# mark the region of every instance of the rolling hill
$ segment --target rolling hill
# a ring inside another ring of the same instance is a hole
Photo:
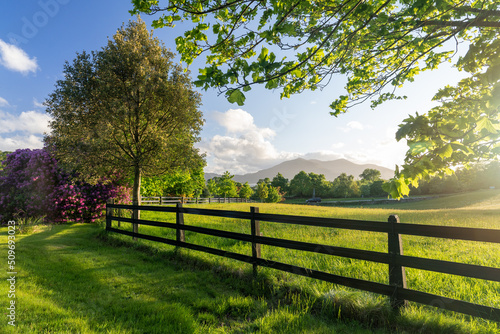
[[[286,161],[270,168],[264,169],[258,172],[241,175],[235,175],[233,180],[237,182],[243,183],[247,182],[251,185],[256,184],[259,180],[267,177],[271,179],[279,173],[290,180],[301,171],[308,173],[312,172],[318,174],[324,174],[327,180],[332,181],[342,173],[353,175],[357,180],[362,172],[367,168],[376,169],[380,171],[383,179],[388,179],[394,176],[394,171],[387,168],[372,164],[356,164],[345,159],[332,160],[332,161],[309,160],[300,158],[288,161]],[[209,179],[215,176],[221,176],[213,173],[206,173],[204,178]]]

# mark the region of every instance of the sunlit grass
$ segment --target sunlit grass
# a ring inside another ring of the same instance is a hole
[[[252,332],[303,333],[370,333],[371,331],[358,323],[346,323],[328,315],[327,311],[312,312],[311,308],[317,301],[301,294],[270,288],[263,278],[254,281],[249,273],[232,274],[199,262],[195,265],[187,258],[180,257],[173,252],[159,252],[136,243],[129,245],[103,240],[103,225],[91,225],[76,224],[43,228],[37,227],[33,234],[16,235],[16,268],[17,272],[16,297],[16,327],[8,326],[6,316],[0,323],[0,333],[110,333],[114,334],[143,333],[248,333]],[[0,277],[4,283],[0,284],[0,305],[5,308],[9,302],[5,271]],[[7,229],[2,227],[0,235],[2,254],[6,254]],[[284,320],[294,318],[293,324]]]
[[[224,210],[249,211],[251,206],[259,206],[260,212],[321,217],[332,217],[364,220],[387,221],[390,214],[399,214],[402,223],[406,223],[500,229],[500,190],[486,190],[476,192],[427,200],[421,202],[394,204],[376,207],[357,208],[310,206],[304,205],[256,204],[199,205],[196,207],[207,207]],[[500,308],[500,283],[462,277],[407,268],[408,288],[489,306]],[[466,241],[408,236],[403,236],[404,254],[413,256],[500,268],[500,245]],[[388,283],[388,265],[285,249],[262,245],[262,257],[269,260],[283,262],[344,276],[384,283]],[[261,222],[261,232],[266,236],[353,248],[387,252],[387,235],[379,233],[309,227]],[[273,284],[294,286],[319,296],[327,296],[334,291],[352,291],[351,289],[291,274],[263,268],[261,272],[271,278]],[[250,233],[250,225],[248,221],[200,216],[185,215],[185,223],[194,225],[244,233]],[[186,232],[186,242],[204,245],[233,252],[251,255],[250,247],[248,243]],[[423,311],[429,317],[439,317],[445,314],[458,323],[485,326],[480,331],[488,331],[497,326],[481,319],[472,320],[468,317],[412,303],[412,307],[404,312],[405,316],[412,318]],[[223,266],[239,270],[246,270],[250,266],[233,260],[213,256],[195,251],[183,250],[184,254],[213,263],[216,266]],[[175,233],[161,228],[145,226],[140,226],[141,233],[160,235],[174,239]],[[173,214],[150,213],[143,212],[143,218],[176,222]],[[168,249],[172,247],[146,241],[151,247]],[[387,298],[380,296],[373,296],[378,303],[384,304]]]
[[[0,324],[0,332],[4,333],[372,333],[500,333],[499,324],[412,303],[399,315],[391,311],[386,297],[377,295],[270,269],[261,268],[257,277],[253,278],[251,265],[215,256],[143,240],[133,242],[130,237],[103,233],[103,226],[77,224],[48,228],[35,227],[31,233],[16,236],[18,282],[17,287],[17,329],[10,328],[5,319]],[[197,207],[226,210],[249,211],[251,205],[260,207],[260,212],[313,216],[386,221],[390,214],[398,214],[404,223],[500,228],[497,191],[485,192],[470,193],[469,204],[456,207],[457,201],[466,200],[466,196],[446,197],[455,207],[450,209],[437,209],[434,202],[418,202],[419,208],[412,208],[407,205],[372,208],[342,208],[296,205],[262,204],[215,204]],[[497,283],[411,269],[406,269],[409,288],[500,308],[499,296],[500,287]],[[262,254],[264,258],[352,277],[387,283],[387,265],[310,253],[293,251],[262,245]],[[418,237],[403,236],[404,254],[499,267],[499,245]],[[387,235],[336,229],[314,228],[261,222],[261,231],[266,236],[386,252]],[[249,221],[186,215],[184,223],[244,233],[250,233]],[[186,231],[186,241],[239,253],[251,255],[250,247],[247,243],[200,235]],[[139,232],[175,239],[175,230],[140,225]],[[175,223],[175,215],[142,212],[142,218]],[[7,284],[0,284],[0,305],[8,305]],[[6,254],[6,228],[0,233],[1,253]],[[130,230],[130,224],[122,222],[122,228]],[[5,282],[5,273],[0,278]]]

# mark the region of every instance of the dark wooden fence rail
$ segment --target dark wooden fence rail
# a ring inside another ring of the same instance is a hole
[[[500,243],[500,230],[411,224],[400,223],[398,216],[390,216],[387,222],[283,215],[259,213],[258,208],[251,208],[251,212],[188,208],[179,203],[175,206],[137,206],[108,203],[106,213],[106,230],[130,236],[195,250],[234,259],[252,264],[255,272],[258,266],[271,268],[379,294],[389,296],[393,308],[399,308],[412,301],[494,321],[500,322],[500,309],[468,302],[410,289],[406,285],[405,267],[500,282],[500,269],[496,268],[402,255],[401,235],[407,235],[466,240],[481,242]],[[260,245],[266,245],[388,264],[389,284],[385,284],[347,277],[273,261],[261,258]],[[388,253],[317,244],[262,236],[260,232],[260,221],[322,227],[388,233]],[[237,233],[184,224],[183,214],[200,215],[241,219],[251,221],[251,234]],[[252,243],[252,255],[240,254],[186,242],[184,231],[190,231],[218,237],[229,238]],[[112,221],[163,227],[176,230],[176,240],[126,231],[112,227]],[[176,213],[176,224],[145,220],[136,220],[114,215],[115,209],[167,212]]]

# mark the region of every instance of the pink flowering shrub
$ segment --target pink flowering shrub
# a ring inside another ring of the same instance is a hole
[[[18,217],[36,217],[45,216],[47,221],[56,222],[76,221],[92,222],[101,217],[107,200],[111,198],[117,199],[119,203],[130,203],[130,190],[120,185],[116,182],[103,182],[93,185],[78,180],[63,172],[57,165],[57,161],[44,149],[35,150],[23,149],[9,154],[3,162],[3,169],[0,173],[0,220],[4,223],[8,220]]]

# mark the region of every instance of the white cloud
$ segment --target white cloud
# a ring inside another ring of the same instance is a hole
[[[33,111],[22,112],[21,114],[17,116],[0,111],[0,134],[7,134],[9,135],[0,136],[0,150],[5,151],[10,151],[22,148],[30,148],[34,149],[43,147],[42,134],[49,131],[49,125],[50,117],[46,114]]]
[[[330,146],[334,149],[339,149],[344,147],[345,145],[345,143],[343,142],[337,142],[339,143],[335,143]]]
[[[44,106],[43,102],[39,102],[35,97],[33,100],[33,104],[35,108],[45,108],[45,104]]]
[[[4,113],[0,111],[0,133],[7,133],[11,132],[20,131],[27,132],[31,134],[42,134],[49,131],[49,126],[50,116],[44,113],[40,113],[33,111],[22,112],[19,116],[15,116],[9,113]]]
[[[284,160],[292,158],[298,155],[293,153],[279,152],[274,146],[271,141],[276,135],[275,131],[269,128],[261,128],[256,125],[252,116],[247,112],[241,109],[231,109],[223,113],[221,112],[215,112],[213,116],[217,123],[225,128],[226,132],[225,135],[216,135],[209,139],[202,142],[199,146],[202,151],[206,152],[211,163],[209,168],[211,172],[221,172],[228,170],[232,173],[244,173],[256,171],[262,168],[269,167]]]
[[[259,128],[254,124],[254,120],[252,115],[245,111],[241,109],[230,109],[224,113],[220,112],[214,112],[213,117],[218,123],[226,129],[228,133],[233,134],[243,133],[246,134],[250,133],[257,134],[257,133],[261,135],[265,138],[271,138],[276,135],[275,131],[269,128]]]
[[[330,149],[306,153],[302,153],[286,151],[281,151],[274,146],[273,140],[277,134],[272,130],[265,127],[259,127],[255,124],[254,119],[248,112],[240,109],[231,109],[225,112],[216,112],[211,119],[216,121],[218,125],[222,127],[224,132],[202,141],[198,146],[201,150],[207,154],[207,165],[206,172],[222,173],[226,170],[233,174],[245,174],[271,167],[285,161],[297,158],[312,159],[327,161],[341,159],[346,159],[359,164],[372,163],[394,169],[394,163],[400,164],[405,150],[405,143],[397,143],[394,138],[394,128],[386,129],[385,134],[370,141],[357,142],[359,138],[348,142],[335,142],[330,145]],[[343,128],[349,131],[365,131],[373,127],[369,125],[365,125],[360,122],[352,121]]]
[[[333,151],[326,150],[322,150],[322,151],[313,152],[299,155],[301,158],[311,160],[309,159],[313,159],[323,161],[337,160],[338,159],[344,158],[344,155],[340,153]]]
[[[14,45],[7,43],[0,39],[0,64],[12,71],[17,71],[26,74],[29,72],[36,72],[38,66],[36,58],[30,58],[27,53],[23,50]]]
[[[0,151],[14,151],[17,149],[23,148],[38,149],[43,147],[43,142],[41,136],[30,135],[28,136],[17,136],[9,137],[5,138],[0,136]]]
[[[0,107],[9,106],[9,104],[7,100],[1,97],[0,98]]]
[[[365,128],[362,123],[361,123],[357,121],[352,121],[347,123],[347,126],[349,129],[362,130]]]
[[[346,133],[350,132],[353,130],[360,130],[360,131],[371,128],[371,126],[369,126],[365,125],[358,121],[351,121],[347,123],[345,127],[338,127],[338,129]]]

